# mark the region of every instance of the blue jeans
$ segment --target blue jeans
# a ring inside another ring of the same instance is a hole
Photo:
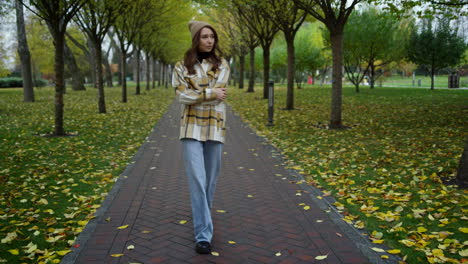
[[[220,169],[223,143],[215,141],[209,141],[203,142],[192,139],[182,139],[183,151],[186,174],[188,178],[190,192],[194,230],[195,238],[196,242],[205,241],[211,242],[213,231],[213,226],[210,209],[211,209],[218,176]]]

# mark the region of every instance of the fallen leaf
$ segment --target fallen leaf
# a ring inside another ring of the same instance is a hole
[[[19,253],[19,250],[17,249],[11,249],[13,250],[8,250],[11,254],[16,255],[20,254]]]
[[[458,230],[464,233],[468,233],[468,228],[464,227],[463,228],[461,227],[459,228],[458,229]]]
[[[384,252],[386,251],[380,248],[372,247],[371,249],[377,252]]]
[[[125,254],[111,254],[112,257],[117,257],[115,258],[123,256]]]
[[[219,256],[219,253],[217,252],[212,251],[211,254],[211,255],[215,256]]]
[[[328,257],[328,253],[327,255],[323,255],[317,256],[314,258],[317,260],[323,260],[327,258]]]
[[[228,241],[229,244],[236,244],[236,242],[234,241]]]
[[[136,247],[133,245],[129,245],[128,247],[127,245],[127,250],[132,250]]]
[[[181,224],[186,224],[188,222],[186,220],[182,220],[178,222]]]
[[[70,252],[72,251],[70,250],[64,250],[62,251],[57,251],[57,254],[61,256],[63,256],[69,253]]]
[[[310,208],[310,206],[304,206],[303,209],[305,210],[309,210]]]
[[[383,259],[387,259],[390,257],[387,255],[381,255],[381,258]]]
[[[217,212],[222,213],[226,213],[226,211],[224,210],[217,210]]]
[[[144,230],[141,232],[146,234],[147,233],[151,233],[153,231],[146,230]]]
[[[125,225],[117,227],[117,229],[124,229],[128,228],[129,225]]]
[[[11,232],[9,233],[8,233],[6,237],[2,239],[1,238],[1,243],[9,243],[15,239],[17,238],[17,236],[16,232]]]
[[[277,256],[281,256],[282,255],[281,252],[278,252],[274,255]]]
[[[343,235],[339,233],[335,233],[337,236],[342,237]]]
[[[399,254],[401,251],[398,249],[393,249],[391,250],[387,250],[388,253],[393,254]]]

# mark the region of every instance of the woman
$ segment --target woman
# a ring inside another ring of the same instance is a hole
[[[175,65],[172,78],[172,84],[175,88],[178,101],[181,105],[180,139],[182,143],[185,168],[189,183],[195,238],[195,251],[201,254],[207,254],[211,252],[211,241],[213,234],[213,225],[210,210],[212,206],[213,197],[220,168],[223,144],[225,139],[225,130],[226,110],[224,101],[226,97],[226,85],[228,81],[230,71],[227,61],[220,57],[221,52],[218,47],[218,35],[210,24],[200,21],[190,21],[189,28],[192,38],[192,46],[185,54],[184,60]]]

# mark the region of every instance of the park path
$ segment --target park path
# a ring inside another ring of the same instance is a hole
[[[90,221],[75,243],[81,245],[63,258],[62,264],[79,263],[87,264],[120,263],[323,263],[381,263],[380,258],[369,251],[364,238],[343,221],[335,211],[329,211],[326,203],[316,198],[318,191],[305,184],[296,184],[301,176],[285,169],[277,152],[258,136],[229,109],[227,117],[227,137],[224,149],[223,162],[212,211],[214,226],[213,249],[219,256],[195,254],[189,195],[182,160],[181,146],[178,138],[179,106],[174,102],[155,127],[130,164],[122,174],[97,213],[97,217]],[[325,260],[317,261],[315,256],[328,255]],[[298,204],[307,204],[311,208],[307,210]],[[128,224],[124,230],[116,228]],[[119,257],[112,257],[113,254],[124,254]],[[126,248],[131,245],[135,247],[131,250]]]

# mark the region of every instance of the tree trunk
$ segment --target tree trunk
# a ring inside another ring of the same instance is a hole
[[[96,53],[94,45],[94,44],[91,39],[88,38],[87,41],[89,52],[90,57],[89,58],[92,70],[91,71],[91,77],[94,87],[97,88],[97,83],[96,70],[95,72],[96,66],[96,60],[95,56],[92,55]]]
[[[153,56],[152,58],[152,88],[155,89],[156,81],[156,73],[157,75],[156,66],[156,58],[155,60]]]
[[[21,65],[21,71],[23,82],[23,102],[35,102],[34,90],[34,86],[32,76],[31,56],[30,53],[26,36],[25,26],[24,21],[23,6],[19,0],[15,0],[16,8],[16,21],[17,27],[18,49],[18,53],[20,57]]]
[[[103,76],[102,65],[102,50],[100,41],[96,40],[94,41],[95,45],[95,50],[96,66],[95,70],[96,76],[96,82],[98,90],[98,105],[99,113],[106,113],[105,97],[104,92]]]
[[[255,48],[251,48],[250,53],[250,66],[249,81],[248,88],[247,92],[254,92],[255,78]]]
[[[111,69],[108,57],[107,56],[105,60],[103,60],[104,67],[105,65],[106,79],[106,85],[109,87],[113,87],[113,78]]]
[[[168,87],[169,73],[170,67],[169,69],[170,65],[168,64],[166,65],[165,66],[165,71],[164,69],[165,73],[164,78],[165,86],[166,90]]]
[[[357,83],[359,82],[355,83],[355,89],[356,93],[359,93],[360,91],[359,87],[359,83]]]
[[[434,90],[434,79],[435,71],[433,66],[431,66],[431,90]]]
[[[55,75],[55,120],[54,135],[59,136],[64,136],[65,134],[63,125],[64,99],[64,62],[64,47],[65,37],[64,33],[57,30],[52,33],[54,39],[55,53],[55,60],[54,65]]]
[[[370,64],[370,70],[371,68],[370,75],[370,89],[374,89],[375,83],[375,65],[373,60]]]
[[[464,150],[460,159],[459,166],[458,170],[457,175],[458,184],[463,187],[464,187],[468,186],[468,138],[467,136],[465,143]]]
[[[294,34],[291,33],[287,34],[285,32],[285,37],[287,45],[287,58],[288,62],[287,69],[288,67],[287,74],[287,93],[286,110],[293,110],[294,108],[294,86],[295,64],[294,43]]]
[[[332,47],[333,66],[332,71],[332,87],[331,110],[330,129],[338,129],[343,128],[342,123],[342,76],[343,54],[343,30],[330,30],[330,36]]]
[[[150,60],[150,56],[148,51],[146,54],[146,90],[149,91],[150,89],[150,65],[151,67]]]
[[[135,55],[136,63],[136,95],[140,95],[140,51],[142,51],[138,48],[136,51],[136,57]]]
[[[67,67],[69,71],[72,76],[72,90],[77,91],[82,91],[86,90],[84,84],[84,80],[81,71],[78,66],[77,64],[74,56],[66,41],[65,40],[64,53],[64,60],[66,61]]]
[[[125,50],[124,49],[123,44],[121,47],[121,71],[122,89],[122,102],[125,103],[127,102],[127,91],[126,72],[126,59],[127,55]]]
[[[163,64],[160,60],[158,64],[159,68],[159,74],[158,83],[158,87],[161,87],[162,86],[163,76]]]
[[[239,58],[239,89],[243,89],[244,87],[244,78],[245,60],[245,55],[240,55]]]
[[[268,83],[269,79],[270,59],[270,46],[267,46],[263,47],[263,67],[264,73],[263,84],[264,82],[263,89],[263,97],[264,99],[268,99]]]

